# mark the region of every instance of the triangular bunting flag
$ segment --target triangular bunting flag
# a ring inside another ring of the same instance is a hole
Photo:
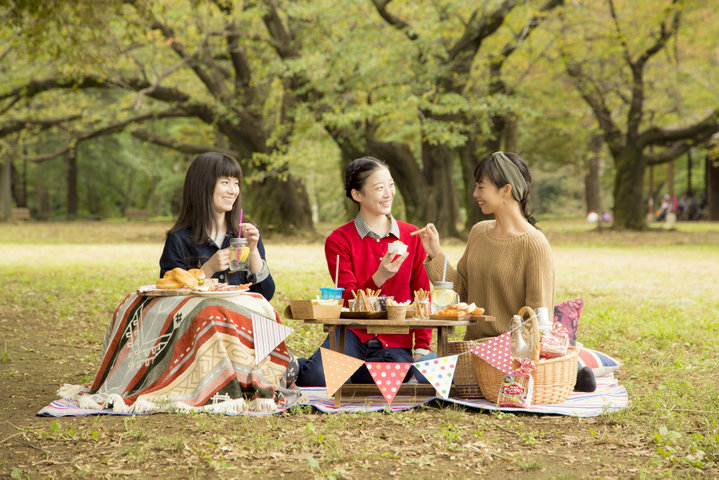
[[[253,326],[255,349],[255,361],[257,365],[295,330],[276,322],[273,320],[254,313],[251,315]]]
[[[413,363],[377,362],[366,362],[366,365],[373,379],[379,388],[383,396],[390,406],[400,387],[403,382],[407,372]]]
[[[443,398],[448,398],[457,363],[458,355],[449,356],[417,362],[413,364],[426,379],[432,384],[439,395]]]
[[[321,347],[320,349],[324,371],[327,393],[328,397],[334,395],[338,388],[344,384],[349,377],[353,374],[364,364],[363,360],[346,355]]]
[[[471,349],[472,353],[483,359],[496,368],[506,374],[512,372],[511,359],[511,334],[507,332],[491,339],[479,343]]]

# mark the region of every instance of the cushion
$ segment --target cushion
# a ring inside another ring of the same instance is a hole
[[[605,375],[619,369],[622,365],[622,362],[602,352],[584,347],[579,344],[578,361],[578,369],[586,366],[592,369],[595,376],[600,376]]]
[[[579,299],[568,300],[554,306],[554,321],[559,322],[566,328],[569,335],[570,345],[575,345],[576,343],[579,320],[584,303],[583,299],[579,298]]]

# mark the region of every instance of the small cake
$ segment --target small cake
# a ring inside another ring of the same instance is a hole
[[[388,253],[393,253],[397,255],[401,255],[407,252],[407,245],[402,242],[403,241],[398,240],[388,244]]]

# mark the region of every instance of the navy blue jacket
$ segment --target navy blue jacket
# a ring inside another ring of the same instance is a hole
[[[160,260],[160,277],[164,276],[165,272],[174,268],[179,267],[188,270],[192,268],[199,268],[213,256],[219,249],[215,243],[208,240],[207,244],[197,244],[193,243],[189,229],[184,229],[170,233],[167,237]],[[217,278],[221,283],[227,283],[235,285],[251,283],[250,291],[260,293],[269,301],[273,297],[275,289],[274,281],[270,273],[265,260],[265,249],[260,236],[257,247],[264,264],[262,270],[254,274],[247,272],[234,272],[230,274],[228,270],[215,273],[212,278]],[[230,238],[229,232],[223,240],[222,249],[229,248]]]

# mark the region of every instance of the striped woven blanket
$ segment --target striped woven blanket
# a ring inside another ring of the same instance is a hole
[[[249,292],[225,298],[206,298],[194,296],[160,297],[146,297],[131,293],[117,306],[103,342],[103,356],[98,372],[90,385],[82,386],[65,385],[58,393],[81,408],[96,411],[133,414],[167,411],[205,411],[222,413],[269,412],[288,407],[298,399],[301,393],[299,388],[287,389],[283,377],[290,362],[290,355],[282,341],[260,361],[256,361],[252,317],[260,316],[271,324],[281,323],[279,315],[261,295]]]

